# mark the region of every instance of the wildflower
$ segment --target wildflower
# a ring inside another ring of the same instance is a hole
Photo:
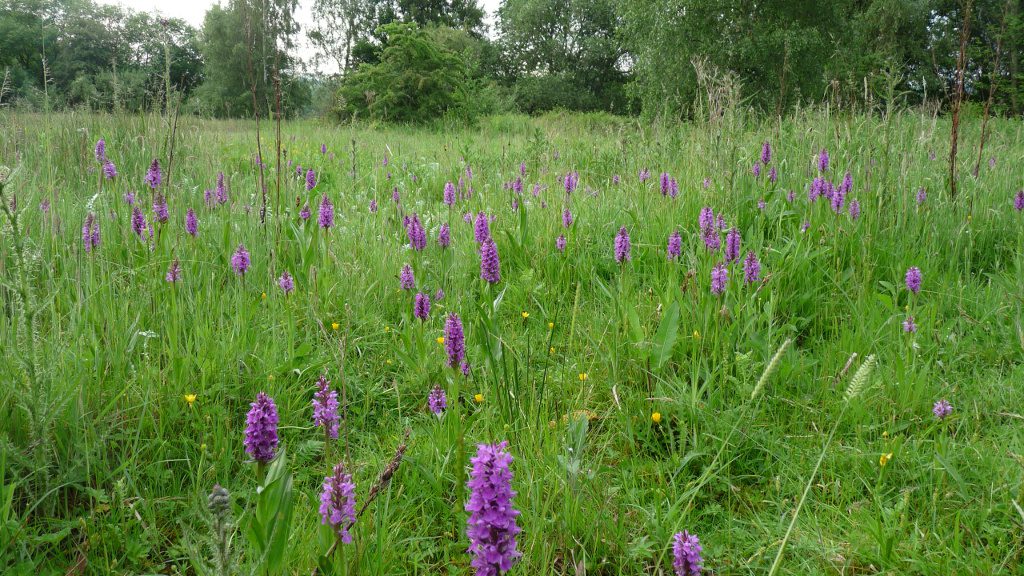
[[[759,178],[761,174],[761,164],[757,163],[754,163],[751,169],[751,171],[755,179]]]
[[[477,404],[481,403],[484,401],[484,397],[482,393],[477,393],[474,395],[474,399]]]
[[[95,157],[98,162],[102,162],[106,159],[105,152],[105,141],[102,137],[96,142],[95,149]]]
[[[651,415],[651,419],[653,423],[658,424],[662,421],[662,416],[660,412],[655,411]]]
[[[614,253],[616,262],[621,264],[631,259],[631,245],[628,232],[625,226],[621,226],[614,240]]]
[[[482,244],[486,239],[490,238],[490,233],[488,220],[486,214],[480,211],[475,218],[474,227],[474,239],[478,244]]]
[[[141,238],[146,230],[147,228],[147,223],[145,217],[140,209],[137,206],[133,208],[131,219],[131,225],[133,232]]]
[[[563,180],[564,188],[567,195],[575,191],[578,185],[578,172],[572,171],[567,173]]]
[[[565,235],[564,234],[559,236],[556,240],[556,247],[560,252],[564,252],[566,248],[567,242]]]
[[[99,219],[91,212],[89,212],[82,227],[82,238],[85,251],[88,253],[99,247],[100,243],[100,230]]]
[[[400,286],[402,290],[411,290],[415,285],[415,280],[413,271],[409,264],[405,264],[401,270],[399,280],[400,278]]]
[[[470,513],[468,521],[467,535],[470,541],[469,552],[475,556],[471,564],[476,570],[476,576],[497,576],[511,569],[521,555],[517,550],[516,536],[521,530],[515,521],[520,512],[513,507],[513,500],[517,493],[512,488],[513,475],[510,469],[512,457],[507,450],[507,441],[496,444],[479,444],[476,455],[472,460],[472,472],[466,487],[471,491],[465,510]]]
[[[769,179],[770,183],[775,184],[777,181],[778,176],[776,167],[772,166],[769,170]]]
[[[480,274],[481,278],[489,283],[494,284],[499,282],[501,278],[500,271],[500,263],[498,251],[496,245],[492,239],[488,238],[483,243],[480,250],[481,263],[480,266]]]
[[[700,211],[698,219],[699,228],[703,231],[713,228],[715,221],[715,216],[713,210],[709,207],[705,206]]]
[[[913,316],[909,316],[902,322],[903,331],[906,333],[916,333],[917,327]]]
[[[400,197],[399,192],[397,187],[394,187],[392,193],[392,200],[395,204],[399,204],[400,202]]]
[[[579,373],[578,378],[581,382],[585,382],[588,378],[588,374],[586,372],[583,372]]]
[[[247,416],[247,424],[244,443],[246,452],[256,461],[262,463],[268,462],[274,457],[278,441],[277,427],[279,418],[274,400],[264,393],[260,391]]]
[[[325,230],[333,227],[335,218],[333,205],[326,194],[322,198],[318,212],[318,225]]]
[[[355,522],[355,487],[351,474],[346,473],[342,463],[335,465],[331,476],[325,477],[322,488],[319,511],[323,525],[329,525],[343,544],[351,543],[352,539],[348,529],[350,524]]]
[[[39,209],[44,215],[49,213],[51,205],[49,199],[43,199],[39,205]]]
[[[847,171],[844,176],[843,180],[837,190],[841,191],[844,195],[849,193],[852,189],[852,177],[851,172]]]
[[[1014,208],[1019,212],[1024,210],[1024,189],[1017,192],[1014,198]]]
[[[332,322],[331,326],[334,331],[335,331],[339,330],[340,326],[341,325],[337,322]]]
[[[327,148],[325,143],[322,143],[320,148],[321,154],[326,154],[327,152]]]
[[[444,341],[448,358],[448,367],[454,367],[458,365],[463,361],[465,354],[465,342],[463,328],[461,320],[458,315],[454,313],[450,313],[446,319],[445,328],[445,339]]]
[[[693,334],[693,338],[696,340],[698,340],[702,337],[701,336],[698,330],[694,330]]]
[[[369,203],[368,210],[369,208],[370,213],[376,213],[378,210],[378,205],[376,200],[375,199],[371,199]]]
[[[671,178],[669,182],[669,197],[674,200],[678,195],[679,190],[677,181],[675,178]]]
[[[104,159],[102,167],[102,172],[105,178],[109,180],[114,180],[117,176],[117,171],[116,167],[114,163],[108,159]]]
[[[443,203],[450,207],[454,205],[456,200],[456,196],[455,189],[454,185],[450,181],[445,184],[443,192]]]
[[[614,174],[616,175],[613,175],[612,180],[613,185],[619,185],[619,184],[621,180],[620,176],[618,174]]]
[[[311,216],[311,210],[308,202],[306,202],[301,209],[299,215],[300,219],[304,221],[308,220]]]
[[[162,173],[158,159],[154,158],[150,166],[144,179],[144,183],[152,189],[155,189],[161,185],[162,179]]]
[[[771,162],[772,152],[770,144],[768,141],[764,141],[762,146],[761,157],[761,162],[767,166]]]
[[[548,329],[551,330],[554,328],[554,324],[553,322],[549,322],[548,325]]]
[[[905,276],[905,285],[909,291],[915,294],[919,293],[921,287],[922,277],[920,269],[917,267],[909,267]]]
[[[295,288],[294,284],[294,280],[292,276],[287,272],[289,271],[284,271],[281,275],[278,280],[278,284],[281,290],[287,295],[291,293]]]
[[[728,270],[723,263],[718,263],[711,272],[711,293],[717,295],[721,295],[725,290],[728,279]]]
[[[222,205],[228,202],[228,193],[223,172],[218,172],[215,190],[215,197],[218,204]]]
[[[176,257],[171,263],[167,272],[165,276],[165,280],[169,283],[175,284],[180,278],[181,274],[179,261]]]
[[[317,390],[312,398],[313,422],[315,427],[323,427],[327,437],[331,439],[337,439],[339,434],[340,417],[337,391],[331,389],[325,374],[321,374],[317,382]]]
[[[673,538],[673,555],[674,557],[673,566],[676,576],[699,576],[703,570],[701,553],[702,549],[698,537],[684,530],[683,532],[676,533]]]
[[[845,200],[845,192],[841,187],[833,189],[830,199],[830,204],[833,210],[836,214],[840,214],[844,208]]]
[[[758,200],[757,206],[759,210],[764,211],[766,207],[766,201],[762,198]]]
[[[197,399],[197,395],[193,393],[183,395],[184,402],[185,401],[190,409]]]
[[[650,171],[648,168],[644,168],[638,172],[638,177],[641,182],[644,182],[650,178]]]
[[[787,193],[786,199],[788,203],[792,203],[795,199],[795,192],[791,190]]]
[[[422,321],[426,321],[429,316],[431,305],[430,299],[428,295],[422,292],[418,292],[414,298],[414,302],[413,313],[416,318]]]
[[[522,313],[521,311],[521,316],[523,319],[524,320],[528,319],[530,315],[529,312],[525,311],[523,311]]]
[[[749,251],[743,263],[744,278],[745,284],[753,284],[760,281],[761,265],[756,255],[753,251]]]
[[[443,289],[439,287],[436,292],[434,298],[435,301],[439,301],[443,299],[445,296]]]
[[[187,209],[185,227],[187,233],[192,237],[196,237],[198,233],[198,221],[195,212],[192,208]]]
[[[447,401],[445,392],[439,385],[435,385],[428,396],[428,407],[436,416],[440,417],[447,406]]]
[[[315,187],[317,183],[317,179],[314,170],[309,169],[305,176],[305,185],[306,191],[311,191]]]
[[[436,338],[436,342],[440,345],[443,345],[445,342],[445,338],[442,336],[440,336]]]
[[[565,208],[563,212],[562,219],[562,223],[564,228],[568,229],[572,225],[573,221],[573,216],[571,212],[568,208]]]
[[[953,410],[952,406],[946,399],[940,399],[934,403],[932,412],[938,420],[944,420]]]
[[[470,374],[471,368],[468,362],[464,361],[460,365],[460,370],[462,374],[467,378]],[[479,401],[482,401],[482,396],[481,396]]]
[[[702,182],[702,185],[705,190],[708,189],[711,184],[711,179],[707,177],[705,177]]]
[[[818,159],[817,163],[819,172],[824,172],[828,171],[830,158],[827,150],[822,147],[820,154],[818,155]]]
[[[267,295],[266,292],[262,292],[261,295],[261,300],[265,300],[267,299]]]
[[[670,175],[666,172],[662,172],[660,175],[660,188],[662,196],[667,196],[669,191],[670,183]]]
[[[740,249],[741,239],[739,231],[735,227],[731,228],[726,237],[726,246],[724,254],[727,262],[732,262],[738,260],[740,256]]]
[[[855,221],[859,218],[860,214],[860,205],[858,200],[853,200],[849,205],[848,209],[851,220]]]
[[[152,207],[155,221],[162,223],[166,223],[169,218],[168,206],[165,197],[161,194],[156,194]]]
[[[438,233],[437,240],[438,245],[442,248],[446,248],[450,246],[451,241],[450,234],[450,228],[448,223],[442,224]]]
[[[244,277],[245,274],[250,266],[250,257],[248,252],[245,248],[243,244],[239,244],[239,245],[235,252],[231,258],[231,265],[236,275]]]
[[[879,466],[884,468],[893,457],[893,453],[892,452],[888,453],[884,453],[880,455],[879,462]]]
[[[808,221],[804,221],[801,226],[801,233],[805,233],[810,227],[810,222]]]
[[[681,254],[681,236],[677,228],[668,238],[666,254],[667,252],[667,259],[672,260],[678,258]]]
[[[426,245],[426,235],[423,227],[417,214],[413,213],[407,225],[407,235],[410,245],[414,250],[419,251],[423,250]]]

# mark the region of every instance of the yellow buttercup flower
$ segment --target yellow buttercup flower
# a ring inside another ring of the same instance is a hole
[[[701,336],[700,335],[699,331],[695,330],[694,330],[693,334],[693,338],[699,340]]]
[[[331,325],[332,329],[335,331],[339,330],[340,326],[341,325],[337,322],[333,322]]]
[[[524,310],[521,314],[521,315],[524,320],[528,318],[529,317],[529,313],[525,311]]]
[[[267,378],[269,382],[270,381],[273,381],[275,377],[274,376],[273,374],[268,374]]]
[[[386,333],[390,332],[390,327],[386,325],[385,324],[384,331]]]
[[[579,373],[578,377],[581,382],[586,381],[588,378],[588,374],[584,372],[580,373]]]
[[[651,414],[651,418],[652,422],[656,424],[660,423],[662,419],[662,415],[660,414],[661,413],[656,411]]]
[[[476,393],[474,397],[475,402],[480,403],[484,402],[484,397],[482,393]]]
[[[261,295],[261,299],[264,300],[267,298],[267,295],[264,291]]]
[[[553,354],[552,355],[555,353],[555,348],[553,347],[549,347],[549,354]]]
[[[883,439],[888,439],[889,435],[889,432],[887,431],[883,431],[882,436]]]
[[[197,394],[186,394],[185,396],[184,394],[184,399],[190,408],[191,407],[192,407],[197,398]]]
[[[436,338],[436,340],[439,345],[443,345],[445,341],[444,337],[442,336],[440,336]]]
[[[388,365],[392,365],[392,360],[390,359],[386,359],[386,364]]]
[[[881,455],[879,459],[879,463],[880,467],[885,467],[892,458],[894,453],[886,453]]]
[[[554,324],[553,322],[549,322],[548,325],[549,330],[553,329],[554,328]]]

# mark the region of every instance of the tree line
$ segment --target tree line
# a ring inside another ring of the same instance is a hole
[[[298,0],[228,0],[209,9],[199,30],[188,23],[83,0],[0,0],[0,105],[45,110],[80,107],[107,111],[174,110],[220,117],[328,114],[340,119],[365,118],[416,122],[444,116],[468,117],[502,111],[540,112],[561,109],[684,118],[721,113],[725,107],[742,105],[775,115],[822,103],[849,108],[925,104],[948,108],[955,99],[962,65],[964,101],[989,104],[995,114],[1020,115],[1024,109],[1024,80],[1019,64],[1024,42],[1024,15],[1019,0],[503,0],[490,27],[477,0],[312,0],[313,25],[303,30],[294,19]],[[306,40],[316,49],[308,63],[296,57],[296,45]]]

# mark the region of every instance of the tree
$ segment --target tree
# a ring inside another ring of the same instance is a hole
[[[202,50],[205,62],[205,81],[197,92],[205,109],[218,116],[233,116],[250,115],[259,110],[261,117],[268,117],[276,107],[274,83],[276,74],[280,75],[283,105],[285,112],[293,112],[304,107],[309,100],[309,88],[297,78],[296,63],[287,52],[294,44],[293,35],[298,30],[291,18],[290,7],[294,7],[294,0],[278,0],[266,3],[253,0],[232,0],[227,7],[216,5],[208,11],[204,20]]]
[[[427,31],[413,24],[390,24],[382,27],[387,40],[378,64],[363,64],[344,80],[338,92],[339,104],[335,112],[342,118],[364,117],[399,122],[423,122],[449,114],[464,115],[469,112],[470,90],[473,86],[470,67],[461,55],[449,49]]]
[[[557,107],[577,109],[610,109],[625,111],[623,87],[627,77],[623,64],[624,50],[616,34],[619,21],[616,0],[505,0],[498,11],[499,48],[508,65],[499,72],[504,83],[515,88],[517,102],[524,111],[532,112]]]

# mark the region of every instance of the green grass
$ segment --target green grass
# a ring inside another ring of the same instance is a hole
[[[148,215],[151,199],[141,180],[153,157],[167,164],[169,125],[155,116],[30,115],[2,112],[0,116],[0,163],[14,168],[3,195],[16,198],[27,264],[20,267],[6,218],[0,248],[0,572],[57,574],[77,565],[85,574],[193,573],[191,555],[208,556],[206,497],[217,482],[234,495],[238,573],[254,573],[261,560],[241,530],[253,515],[259,478],[241,446],[249,404],[262,389],[276,400],[295,504],[282,571],[308,575],[331,542],[318,517],[319,486],[332,465],[343,459],[355,475],[359,505],[409,428],[409,448],[395,477],[354,527],[354,540],[334,560],[337,574],[467,574],[465,469],[477,443],[509,440],[521,526],[519,574],[654,574],[671,572],[671,534],[685,529],[700,536],[707,567],[716,574],[767,574],[788,535],[777,574],[1018,574],[1024,571],[1024,456],[1024,214],[1012,209],[1024,159],[1020,122],[994,119],[979,177],[970,176],[981,122],[963,123],[960,198],[946,197],[949,121],[909,112],[889,119],[810,112],[774,124],[728,118],[719,126],[655,126],[604,116],[495,117],[474,128],[339,127],[292,121],[281,127],[288,158],[317,171],[321,180],[312,193],[286,168],[279,197],[274,184],[272,131],[263,124],[269,203],[266,225],[260,223],[253,124],[179,118],[168,190],[171,218],[148,245],[133,235],[123,194],[133,190]],[[735,263],[723,296],[710,294],[710,271],[723,256],[705,249],[697,229],[698,212],[706,204],[725,217],[762,261],[764,284],[746,287]],[[863,215],[856,221],[806,197],[814,155],[827,147],[836,184],[848,169]],[[312,425],[310,401],[321,372],[343,393],[346,417],[339,442],[326,445]],[[466,212],[496,214],[491,228],[501,255],[501,283],[485,285]],[[437,340],[448,312],[460,313],[466,328],[471,378],[448,368]],[[411,263],[420,289],[446,292],[424,324],[412,318],[412,294],[398,289],[398,271]],[[568,201],[575,219],[564,255],[554,248],[566,199],[559,180],[571,169],[580,172],[580,186]],[[463,175],[468,161],[474,194],[451,210],[441,203],[443,185]],[[401,216],[413,211],[424,220],[429,244],[421,254],[408,250]],[[93,254],[84,253],[79,229],[89,209],[100,216],[103,244]],[[765,138],[773,144],[777,186],[750,174]],[[120,177],[100,185],[92,145],[102,136]],[[209,210],[202,198],[221,170],[228,176],[231,204]],[[878,359],[873,376],[855,399],[843,399],[852,376],[871,353]],[[612,238],[623,224],[632,236],[632,261],[621,267],[613,261]],[[327,234],[316,227],[316,204],[325,192],[334,201],[338,223]],[[439,420],[426,410],[426,396],[435,383],[448,389],[450,410]],[[240,242],[250,250],[253,266],[242,280],[232,273],[228,258]],[[513,213],[508,189],[524,161],[522,209]],[[684,239],[680,262],[665,259],[666,239],[678,227]],[[679,179],[680,195],[671,201],[657,190],[662,170]],[[923,289],[913,296],[902,284],[909,266],[923,270]],[[784,340],[793,339],[755,398],[750,395]],[[453,247],[443,252],[434,241],[441,223],[451,222]],[[297,291],[285,298],[275,282],[284,269],[295,277]],[[200,215],[198,239],[183,232],[188,207]],[[183,279],[173,286],[163,278],[174,257],[181,261]],[[930,411],[940,397],[956,409],[941,423]],[[28,307],[16,296],[22,271],[30,291]],[[30,337],[36,348],[37,378],[27,371]],[[303,225],[297,210],[308,199],[315,217]],[[916,335],[901,331],[908,313],[918,322]],[[31,337],[22,329],[25,312],[35,310]],[[647,166],[653,178],[640,184],[636,173]],[[920,186],[929,196],[919,207],[913,197]]]

